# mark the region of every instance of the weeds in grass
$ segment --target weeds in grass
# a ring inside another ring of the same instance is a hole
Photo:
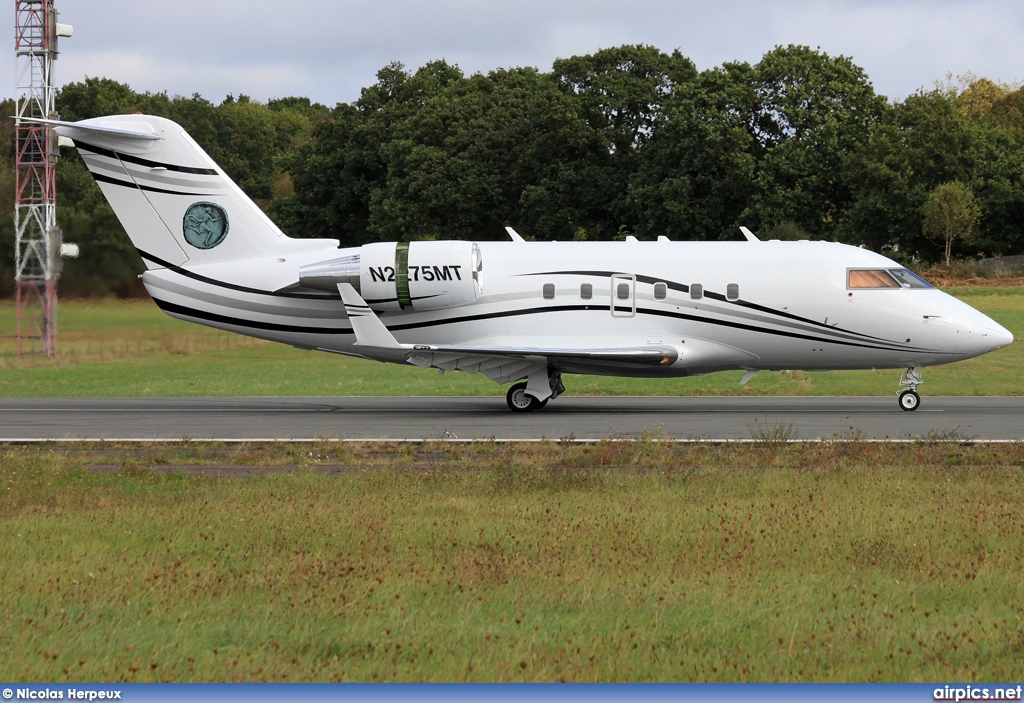
[[[799,438],[799,432],[794,426],[792,422],[784,424],[780,422],[768,424],[767,416],[763,424],[755,418],[753,425],[747,425],[752,437],[757,445],[763,447],[773,447],[790,442]]]
[[[978,438],[977,435],[969,435],[963,432],[959,426],[955,427],[957,428],[940,430],[934,429],[929,430],[923,438],[916,438],[929,444],[952,443],[968,443]]]

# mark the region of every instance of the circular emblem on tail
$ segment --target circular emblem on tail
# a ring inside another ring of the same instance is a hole
[[[183,231],[186,241],[191,245],[200,249],[210,249],[218,245],[225,239],[229,226],[227,213],[222,206],[209,202],[202,201],[195,203],[189,207],[184,216],[183,223]]]

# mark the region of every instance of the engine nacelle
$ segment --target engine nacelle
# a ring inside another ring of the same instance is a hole
[[[457,241],[419,241],[408,243],[379,243],[348,250],[346,256],[305,266],[300,269],[300,286],[337,292],[337,283],[345,282],[353,285],[371,308],[380,311],[394,311],[411,308],[418,311],[448,308],[474,303],[483,293],[483,269],[479,246],[475,242]]]

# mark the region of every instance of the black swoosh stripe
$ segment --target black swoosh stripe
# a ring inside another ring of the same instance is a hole
[[[340,293],[332,294],[325,290],[310,290],[286,292],[282,290],[272,291],[257,289],[225,282],[198,274],[190,270],[173,264],[142,250],[137,249],[140,256],[181,275],[209,284],[237,291],[274,297],[306,299],[325,299],[340,300]],[[370,300],[364,301],[370,304],[397,302],[397,298],[390,299]],[[437,297],[441,294],[417,297],[412,300],[424,300]]]
[[[888,351],[909,352],[924,352],[933,353],[937,350],[923,348],[887,346],[880,343],[846,341],[837,339],[824,338],[780,330],[764,328],[749,324],[711,318],[704,318],[689,314],[667,311],[637,308],[637,313],[682,319],[745,330],[798,339],[803,339],[826,344],[830,344]]]
[[[843,332],[858,337],[892,343],[894,343],[890,340],[835,326],[828,325],[822,322],[778,310],[740,299],[735,301],[730,301],[722,294],[704,289],[703,296],[723,303],[740,306],[781,317],[788,320],[795,320],[821,328]],[[535,273],[517,274],[521,276],[556,275],[576,275],[602,277],[607,277],[624,272],[598,271],[552,271]],[[637,281],[648,284],[665,283],[668,288],[684,292],[689,292],[689,285],[640,274],[627,274],[634,275]]]
[[[904,352],[911,351],[935,353],[933,349],[911,349],[848,341],[833,340],[779,330],[775,330],[742,323],[673,312],[638,308],[636,313],[679,319],[778,336],[830,344],[886,351]],[[317,328],[238,319],[166,302],[154,297],[154,301],[165,311],[235,326],[276,331],[315,334],[352,334],[352,330],[343,328]],[[425,328],[445,325],[543,313],[595,310],[606,311],[606,305],[565,305],[519,309],[464,317],[394,325],[387,327],[391,332]]]
[[[292,292],[278,292],[262,290],[224,282],[216,279],[210,278],[173,264],[140,249],[136,249],[140,256],[183,276],[212,285],[241,292],[276,297],[298,299],[340,299],[340,294],[331,295],[328,291]]]
[[[668,311],[656,310],[637,307],[637,314],[667,317],[797,339],[803,339],[821,343],[889,351],[916,352],[934,352],[934,350],[909,347],[897,347],[868,342],[860,342],[832,339],[761,327],[755,325]],[[608,305],[566,305],[560,306],[539,307],[468,316],[455,319],[444,319],[390,326],[389,330],[398,331],[465,322],[469,322],[538,313],[593,310],[608,311]]]
[[[202,196],[209,197],[215,194],[207,193],[194,193],[170,190],[123,181],[100,173],[92,173],[93,176],[96,181],[129,188],[138,189],[145,191],[167,194],[187,196]]]
[[[172,303],[153,297],[154,302],[165,312],[240,327],[271,331],[317,334],[353,334],[352,330],[348,328],[317,328],[241,319],[213,313]]]
[[[93,153],[126,162],[153,168],[163,168],[170,171],[199,175],[221,175],[214,169],[183,166],[168,163],[158,162],[96,146],[75,139],[75,146],[84,149]]]
[[[843,346],[886,351],[931,352],[935,350],[913,347],[895,347],[878,344],[864,343],[814,337],[738,322],[723,320],[667,310],[653,310],[646,308],[637,308],[638,314],[689,320],[782,337]],[[391,325],[388,331],[397,332],[441,325],[517,316],[543,312],[565,312],[575,310],[608,310],[606,305],[552,305],[538,308],[526,308],[459,317]],[[235,291],[287,298],[310,298],[299,294],[276,294],[221,281],[189,271],[139,250],[141,256],[185,276]],[[318,328],[293,325],[278,325],[290,327],[287,332],[310,333],[320,333]],[[222,321],[243,326],[250,323],[223,317]],[[212,314],[197,310],[194,316],[199,317]],[[261,327],[256,323],[251,324],[260,328],[272,327]]]

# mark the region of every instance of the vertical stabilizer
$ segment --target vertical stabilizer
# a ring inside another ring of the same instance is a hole
[[[60,123],[55,127],[58,134],[71,138],[132,241],[149,268],[222,262],[268,256],[287,252],[291,242],[179,125],[167,119],[145,115],[122,115],[97,118],[73,123]]]

